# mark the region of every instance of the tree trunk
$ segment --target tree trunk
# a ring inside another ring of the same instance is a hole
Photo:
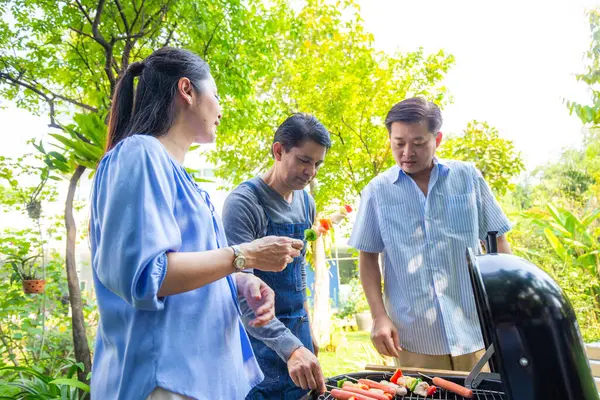
[[[329,293],[330,282],[329,271],[326,260],[323,235],[314,242],[313,255],[313,265],[315,272],[314,302],[313,317],[313,332],[320,347],[323,347],[330,342],[331,324]]]
[[[76,189],[80,178],[85,170],[84,166],[78,166],[72,176],[70,180],[67,197],[65,205],[65,225],[67,233],[66,256],[66,269],[69,293],[72,315],[72,331],[76,361],[84,364],[84,371],[78,371],[78,377],[81,382],[87,382],[87,376],[91,370],[91,357],[87,339],[80,286],[76,268],[75,250],[77,230],[73,213],[73,203]]]

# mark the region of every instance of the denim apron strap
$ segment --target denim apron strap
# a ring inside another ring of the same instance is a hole
[[[265,215],[267,219],[267,225],[271,225],[272,221],[266,208],[257,186],[252,182],[251,181],[247,181],[243,183],[242,184],[242,185],[246,185],[250,187],[252,189],[256,196],[260,205],[262,208]]]
[[[305,215],[305,219],[306,223],[310,226],[312,225],[310,215],[310,211],[309,207],[310,203],[309,201],[309,197],[306,191],[304,189],[303,191],[304,197]]]

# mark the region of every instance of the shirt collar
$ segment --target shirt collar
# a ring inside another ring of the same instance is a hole
[[[436,157],[433,158],[434,168],[438,168],[438,172],[440,176],[446,176],[450,169],[450,165],[447,160],[440,159]],[[392,184],[398,182],[403,176],[408,178],[408,176],[399,165],[395,165],[395,172],[391,175],[392,180]]]

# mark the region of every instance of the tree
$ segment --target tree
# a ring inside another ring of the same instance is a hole
[[[512,141],[501,138],[497,129],[491,126],[486,122],[470,121],[461,136],[452,136],[442,141],[441,147],[438,151],[438,155],[442,158],[453,159],[474,162],[494,192],[501,196],[515,187],[511,180],[516,177],[525,169],[520,153],[516,151]]]
[[[314,114],[331,132],[333,145],[318,176],[318,182],[310,187],[321,215],[326,215],[337,210],[342,204],[355,202],[365,185],[373,178],[393,164],[388,142],[388,136],[383,121],[391,106],[406,97],[420,95],[444,106],[446,89],[440,83],[453,62],[453,58],[442,51],[427,56],[422,50],[391,55],[376,50],[373,45],[373,36],[365,31],[354,1],[339,1],[334,5],[322,0],[309,0],[299,12],[296,23],[290,27],[289,44],[275,66],[276,72],[267,79],[257,81],[255,106],[262,105],[263,114],[257,115],[257,119],[223,133],[217,142],[217,149],[209,158],[218,165],[217,175],[235,186],[270,166],[269,149],[275,129],[290,113],[299,111]],[[328,274],[323,243],[320,238],[314,244],[312,265],[315,269],[315,308],[313,312],[313,328],[320,341],[327,340],[330,323]]]
[[[445,105],[445,88],[439,83],[453,62],[453,58],[442,51],[428,56],[421,50],[404,54],[398,53],[392,56],[374,49],[372,35],[365,32],[357,7],[352,1],[342,1],[333,6],[321,0],[310,0],[299,13],[297,23],[290,38],[290,53],[277,64],[278,71],[271,79],[259,82],[257,91],[269,114],[248,125],[221,137],[217,143],[217,151],[209,156],[219,166],[217,175],[235,186],[270,165],[269,149],[275,129],[290,113],[300,111],[314,114],[332,133],[333,146],[320,173],[314,194],[320,208],[352,200],[359,195],[365,185],[374,177],[393,163],[388,147],[388,139],[383,120],[392,105],[408,96],[420,95]]]
[[[46,152],[41,143],[37,148],[46,155],[46,162],[53,170],[70,177],[64,217],[67,235],[66,268],[72,314],[72,330],[76,359],[86,367],[79,374],[79,380],[86,381],[91,368],[91,359],[85,328],[82,302],[75,262],[76,227],[73,212],[73,199],[78,182],[86,168],[92,168],[103,154],[105,129],[104,123],[112,94],[118,78],[132,59],[138,58],[149,51],[149,47],[168,40],[173,29],[163,22],[170,12],[171,1],[143,2],[138,8],[134,3],[123,7],[118,0],[108,3],[104,0],[95,1],[76,1],[59,3],[51,1],[3,1],[3,22],[0,37],[2,50],[0,54],[0,95],[15,101],[18,106],[39,114],[48,113],[50,127],[63,132],[52,134],[60,143],[60,152]]]
[[[591,45],[587,54],[588,66],[583,74],[577,75],[577,79],[588,85],[593,98],[591,106],[567,101],[570,112],[576,114],[586,127],[582,148],[565,149],[557,161],[540,167],[533,172],[533,182],[521,186],[525,199],[517,209],[520,213],[517,223],[510,236],[516,254],[529,259],[553,275],[568,296],[576,312],[585,341],[598,341],[600,329],[600,260],[598,256],[600,243],[600,129],[600,92],[597,87],[600,82],[600,8],[588,12],[591,31]]]
[[[592,96],[592,105],[584,105],[576,102],[568,101],[567,104],[571,114],[575,113],[580,118],[584,124],[589,124],[594,126],[600,125],[600,91],[599,87],[600,83],[600,8],[588,10],[591,35],[591,44],[586,56],[588,63],[585,72],[576,76],[577,80],[585,83],[588,87]]]
[[[266,6],[257,0],[207,1],[142,0],[129,2],[98,0],[50,1],[0,0],[0,96],[12,100],[20,107],[39,115],[47,115],[57,151],[49,151],[48,144],[39,143],[36,148],[46,156],[45,162],[53,171],[69,180],[68,193],[65,205],[65,224],[67,231],[66,266],[73,320],[72,328],[76,359],[84,364],[85,369],[79,372],[79,379],[85,381],[91,367],[90,353],[85,331],[81,298],[75,264],[76,227],[73,215],[73,198],[79,181],[87,168],[93,171],[104,151],[107,117],[116,83],[131,62],[142,59],[157,48],[167,45],[189,48],[204,57],[210,65],[235,123],[241,127],[261,111],[262,103],[250,108],[254,82],[270,74],[278,60],[274,54],[284,45],[294,16],[285,1],[275,1]]]

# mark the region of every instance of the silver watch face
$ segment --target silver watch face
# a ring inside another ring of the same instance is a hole
[[[236,268],[241,269],[243,269],[245,266],[246,262],[245,258],[241,257],[237,257],[235,261],[235,264]]]

